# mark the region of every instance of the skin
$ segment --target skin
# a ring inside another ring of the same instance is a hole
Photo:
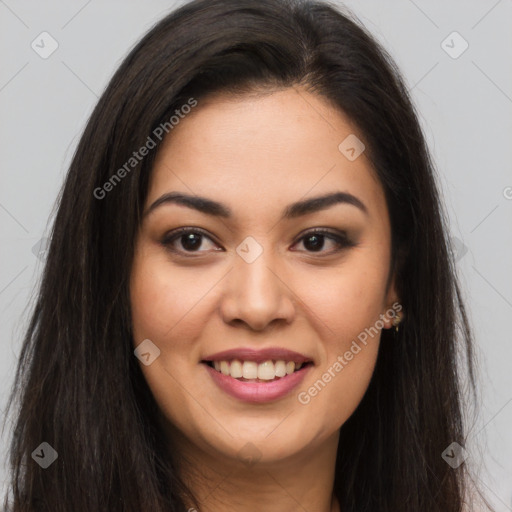
[[[334,467],[340,427],[353,413],[367,389],[376,361],[381,333],[369,339],[367,345],[305,406],[298,401],[297,392],[309,389],[366,328],[372,326],[399,300],[393,283],[386,289],[391,260],[391,229],[384,192],[364,152],[355,161],[349,161],[337,147],[351,133],[365,140],[348,118],[322,98],[299,88],[290,88],[263,95],[252,94],[237,98],[218,94],[205,99],[170,132],[159,150],[151,178],[145,210],[163,194],[174,191],[203,196],[226,204],[233,212],[232,218],[217,218],[182,205],[166,203],[145,214],[138,234],[130,284],[134,346],[149,338],[160,350],[160,355],[149,366],[140,365],[159,408],[171,448],[180,456],[184,480],[198,498],[204,512],[232,510],[284,512],[300,509],[323,512],[341,510],[333,495]],[[257,404],[236,400],[219,389],[200,360],[208,355],[238,346],[258,348],[280,346],[305,354],[315,362],[300,387],[285,397],[271,403]],[[350,192],[366,205],[368,214],[349,204],[336,204],[324,210],[288,220],[281,220],[282,210],[292,202],[336,191]],[[195,251],[183,246],[183,237],[169,244],[179,253],[173,253],[161,243],[167,233],[179,227],[200,227],[208,233]],[[336,242],[326,237],[319,253],[304,235],[313,228],[344,231],[357,245],[336,251]],[[262,246],[263,253],[251,264],[238,255],[236,248],[250,235]],[[249,441],[258,461],[247,465],[238,453]],[[391,318],[385,315],[384,328],[392,328]]]

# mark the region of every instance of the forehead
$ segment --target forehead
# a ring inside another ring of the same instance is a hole
[[[164,193],[176,190],[213,198],[232,205],[235,212],[241,208],[253,207],[253,214],[259,208],[263,211],[278,205],[287,204],[309,195],[318,195],[334,191],[347,191],[359,197],[378,214],[385,205],[383,190],[365,153],[352,161],[338,147],[344,140],[365,139],[355,125],[339,110],[318,96],[297,88],[291,88],[269,94],[232,97],[216,95],[199,102],[193,111],[181,119],[168,134],[159,150],[152,173],[147,203],[151,203]]]

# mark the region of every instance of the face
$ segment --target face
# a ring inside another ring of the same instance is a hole
[[[349,120],[321,97],[292,88],[261,96],[252,95],[236,99],[218,95],[203,101],[174,127],[159,150],[150,181],[144,217],[137,238],[130,288],[135,347],[145,340],[146,364],[140,366],[167,425],[200,451],[223,460],[239,459],[246,450],[254,450],[261,462],[273,462],[313,451],[335,436],[363,398],[373,372],[382,328],[392,328],[392,305],[397,300],[393,280],[387,289],[390,266],[390,224],[384,193],[364,152],[359,156],[341,143],[349,136],[364,137]],[[331,199],[310,201],[325,196]]]

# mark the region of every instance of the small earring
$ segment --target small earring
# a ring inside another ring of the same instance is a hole
[[[401,320],[401,319],[400,315],[396,315],[395,319],[393,321],[393,325],[395,328],[395,332],[398,333],[399,329],[399,324]]]

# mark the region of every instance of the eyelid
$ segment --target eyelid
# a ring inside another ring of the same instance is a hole
[[[331,228],[315,227],[317,228],[310,228],[305,230],[298,234],[294,242],[293,243],[295,244],[306,236],[310,236],[315,234],[319,234],[327,236],[328,235],[332,237],[341,239],[349,241],[350,240],[345,230],[338,230]]]

